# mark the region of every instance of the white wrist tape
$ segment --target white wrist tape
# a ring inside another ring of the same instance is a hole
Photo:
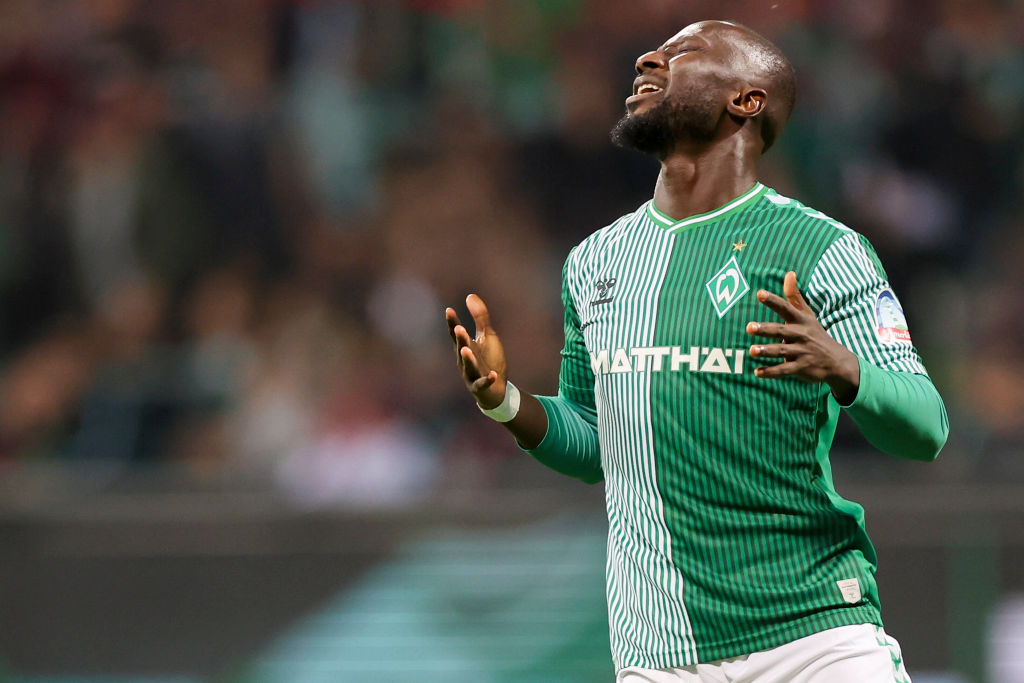
[[[521,395],[519,390],[515,385],[510,382],[506,381],[506,390],[504,398],[501,404],[494,408],[490,409],[486,409],[478,405],[483,414],[498,422],[504,423],[510,421],[515,418],[519,411],[521,402]]]

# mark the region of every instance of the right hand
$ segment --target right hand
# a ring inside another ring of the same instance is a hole
[[[458,366],[467,388],[473,395],[479,405],[486,409],[496,408],[504,400],[507,377],[507,366],[503,347],[497,334],[491,325],[488,310],[481,298],[475,294],[470,294],[466,300],[467,307],[474,320],[476,336],[471,337],[453,309],[449,307],[445,312],[448,328],[456,350]]]

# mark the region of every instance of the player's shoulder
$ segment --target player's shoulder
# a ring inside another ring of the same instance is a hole
[[[638,224],[646,220],[646,208],[649,202],[646,202],[635,210],[625,214],[603,227],[591,233],[570,250],[567,260],[567,265],[572,265],[592,258],[596,255],[606,251],[634,232]]]
[[[877,254],[867,237],[839,220],[817,209],[769,188],[761,198],[758,208],[762,213],[762,223],[770,225],[779,236],[781,243],[788,243],[815,261],[827,253],[843,255],[844,261],[848,255],[866,256],[869,261],[877,262]]]
[[[762,197],[758,208],[765,214],[767,219],[778,223],[785,228],[818,235],[835,240],[848,235],[858,235],[855,230],[829,215],[794,198],[784,195],[769,187]]]

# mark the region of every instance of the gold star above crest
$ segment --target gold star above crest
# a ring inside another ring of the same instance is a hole
[[[732,244],[733,251],[741,251],[748,245],[741,240]]]

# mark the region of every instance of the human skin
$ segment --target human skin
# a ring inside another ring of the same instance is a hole
[[[707,21],[687,26],[657,49],[643,55],[637,60],[633,94],[625,100],[628,117],[641,117],[665,98],[682,103],[696,92],[713,94],[714,124],[710,135],[676,137],[668,148],[655,153],[661,164],[653,200],[660,211],[678,220],[712,210],[749,190],[757,182],[758,164],[765,147],[762,130],[766,116],[789,117],[772,98],[773,83],[753,67],[741,46],[748,33],[745,28],[727,22]],[[859,365],[855,355],[829,336],[798,289],[797,274],[791,271],[785,275],[782,295],[761,290],[756,295],[759,301],[784,321],[752,321],[745,326],[748,334],[777,341],[751,345],[750,354],[758,358],[782,359],[781,363],[754,369],[755,376],[769,380],[791,376],[809,382],[825,382],[841,405],[853,403],[859,386]],[[487,306],[477,294],[469,294],[465,303],[474,321],[475,333],[472,337],[452,307],[444,311],[463,382],[481,407],[496,408],[505,397],[509,369],[501,341],[491,322]],[[540,444],[547,431],[547,416],[538,399],[523,390],[519,412],[513,420],[503,423],[522,447],[529,450]]]

